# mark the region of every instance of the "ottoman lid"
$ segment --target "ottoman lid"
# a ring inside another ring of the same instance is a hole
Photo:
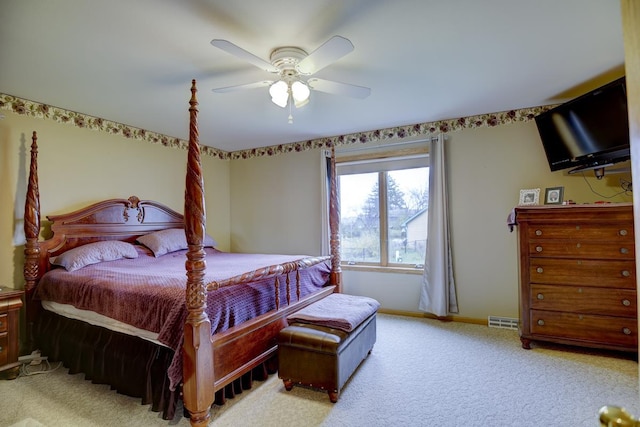
[[[288,316],[287,319],[290,324],[294,322],[309,323],[343,330],[349,332],[358,327],[364,320],[377,311],[380,305],[377,300],[368,297],[334,293]]]

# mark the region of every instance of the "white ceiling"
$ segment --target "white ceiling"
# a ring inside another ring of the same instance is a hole
[[[576,96],[625,73],[619,0],[611,0],[213,0],[0,0],[0,92],[187,140],[190,79],[198,80],[200,143],[231,151],[493,112],[556,103]],[[314,91],[309,105],[293,112],[294,124],[287,124],[288,111],[272,105],[266,88],[221,94],[210,89],[268,79],[271,75],[209,44],[213,38],[225,39],[268,61],[273,48],[294,45],[310,53],[335,34],[351,39],[355,50],[313,76],[372,88],[371,95],[363,101]]]

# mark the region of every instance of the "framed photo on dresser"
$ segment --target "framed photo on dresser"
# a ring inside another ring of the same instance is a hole
[[[539,203],[540,187],[535,189],[524,189],[520,190],[520,194],[519,205],[522,206],[534,205],[538,205]]]
[[[546,188],[545,192],[545,196],[544,203],[548,205],[559,204],[563,204],[563,187],[549,187],[551,188]]]

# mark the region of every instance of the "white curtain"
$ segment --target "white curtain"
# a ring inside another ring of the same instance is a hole
[[[424,271],[423,275],[419,309],[426,312],[434,314],[439,317],[444,317],[451,313],[458,313],[457,300],[454,281],[448,217],[447,194],[444,138],[441,133],[437,138],[432,138],[430,145],[429,159],[430,163],[429,178],[428,229]]]

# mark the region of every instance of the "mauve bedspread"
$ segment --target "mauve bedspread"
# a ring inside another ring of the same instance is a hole
[[[178,251],[156,258],[145,247],[137,246],[138,258],[99,263],[71,272],[58,268],[49,271],[39,281],[36,298],[72,305],[79,309],[90,310],[139,328],[158,333],[158,340],[175,351],[182,345],[184,323],[187,315],[185,302],[186,276],[185,266],[186,250]],[[226,330],[233,326],[275,309],[274,277],[248,284],[228,286],[207,293],[207,311],[212,327],[212,334]],[[236,254],[221,252],[211,248],[205,248],[207,266],[205,282],[218,281],[260,268],[298,260],[306,257],[302,255]],[[301,297],[316,291],[327,283],[330,271],[329,260],[300,271],[300,283]],[[174,388],[181,374],[181,352],[177,350],[170,376]],[[284,275],[280,281],[280,305],[286,305],[286,283]],[[290,274],[292,301],[295,301],[295,272]]]

